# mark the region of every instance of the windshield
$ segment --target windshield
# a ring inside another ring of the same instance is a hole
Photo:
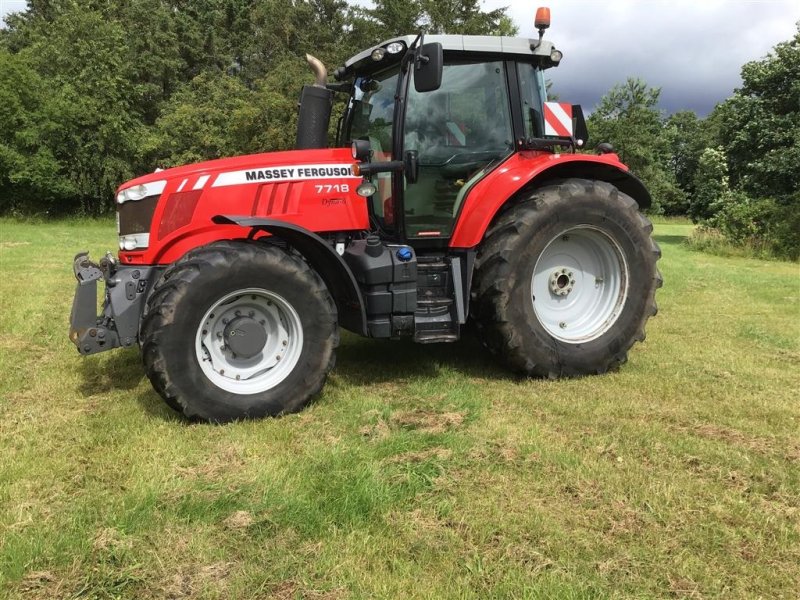
[[[350,130],[344,136],[344,140],[368,140],[373,151],[373,161],[384,161],[391,160],[393,115],[395,106],[395,97],[399,68],[394,68],[372,77],[358,77],[354,83],[354,93],[348,106]]]
[[[349,130],[344,130],[342,141],[366,140],[370,142],[373,162],[391,161],[393,141],[392,133],[399,65],[379,74],[357,78],[354,83],[354,93],[348,105],[345,120]],[[390,232],[394,227],[392,196],[392,173],[378,173],[372,178],[378,190],[370,199],[370,211],[373,218],[381,228]]]

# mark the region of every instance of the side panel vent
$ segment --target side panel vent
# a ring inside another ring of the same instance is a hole
[[[301,182],[287,182],[283,183],[272,183],[262,185],[259,190],[252,211],[252,216],[268,216],[279,215],[296,212],[300,195],[303,185]]]
[[[162,214],[158,232],[158,238],[163,239],[169,234],[190,223],[203,189],[181,192],[177,192],[173,193],[168,197],[166,205]]]

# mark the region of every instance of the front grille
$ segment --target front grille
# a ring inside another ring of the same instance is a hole
[[[125,202],[117,205],[119,229],[119,235],[150,232],[152,219],[160,194],[147,197],[137,201],[131,200]]]

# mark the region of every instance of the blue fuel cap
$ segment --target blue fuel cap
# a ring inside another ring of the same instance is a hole
[[[397,250],[396,255],[399,260],[405,262],[411,260],[413,257],[413,253],[411,249],[407,247],[404,247]]]

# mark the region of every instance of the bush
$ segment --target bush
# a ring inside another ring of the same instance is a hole
[[[797,260],[800,256],[800,193],[796,194],[794,200],[788,204],[781,204],[770,198],[753,199],[739,190],[725,192],[715,204],[716,214],[699,227],[690,239],[690,245],[695,248],[725,255],[734,254],[754,255],[764,257],[772,256]],[[738,246],[744,249],[742,253],[732,252],[726,245]]]

